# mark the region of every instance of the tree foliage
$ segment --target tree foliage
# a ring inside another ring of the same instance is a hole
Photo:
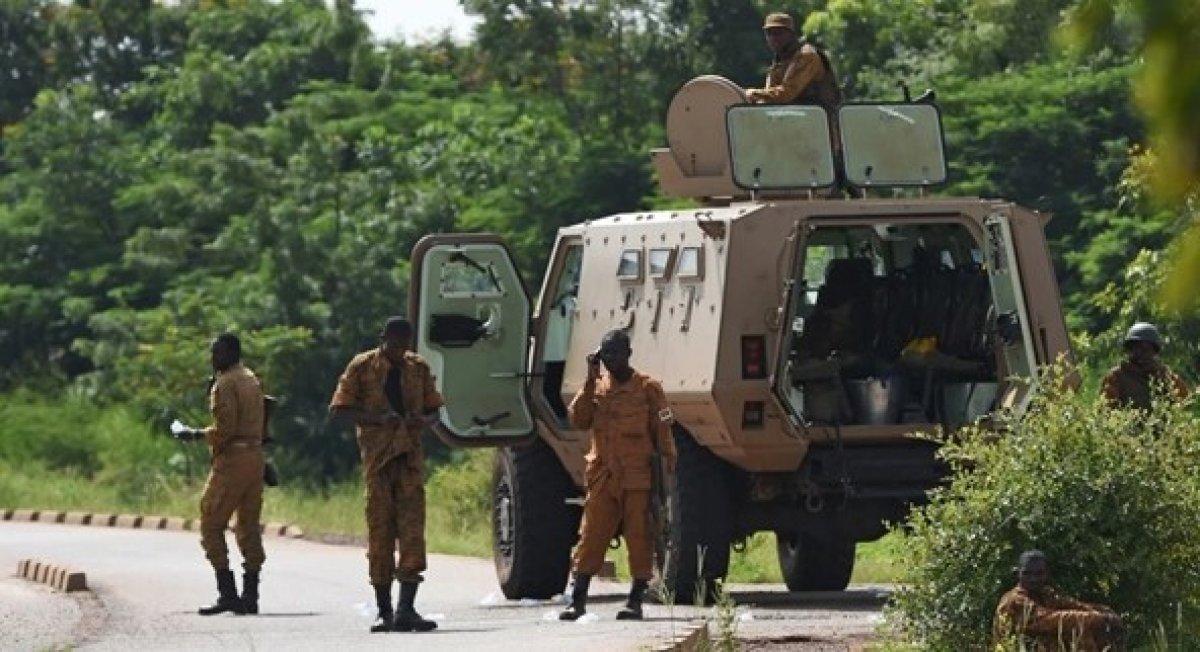
[[[264,0],[157,2],[0,0],[0,390],[54,380],[103,401],[130,403],[157,420],[202,405],[207,339],[231,328],[247,337],[248,362],[285,401],[275,424],[286,443],[280,452],[293,473],[319,482],[351,472],[355,456],[345,429],[328,424],[324,409],[339,370],[355,351],[373,345],[382,318],[407,309],[408,251],[424,233],[495,230],[509,238],[532,287],[559,225],[659,204],[646,151],[662,144],[663,114],[674,90],[694,75],[719,72],[744,85],[759,85],[769,57],[761,33],[762,16],[777,7],[761,0],[686,2],[679,0],[463,0],[464,9],[482,19],[473,41],[376,42],[351,0]],[[1048,34],[1072,3],[1065,0],[806,0],[795,4],[797,21],[829,51],[852,99],[897,98],[899,80],[937,87],[954,172],[947,193],[1001,196],[1051,212],[1060,273],[1078,324],[1096,333],[1125,327],[1127,318],[1094,302],[1132,257],[1129,246],[1160,248],[1181,225],[1178,212],[1141,199],[1144,128],[1131,103],[1137,40],[1113,29],[1104,49],[1082,58],[1063,57]]]
[[[1137,81],[1137,98],[1149,119],[1155,137],[1154,144],[1164,161],[1157,183],[1157,187],[1176,200],[1195,190],[1200,180],[1200,126],[1195,119],[1196,110],[1200,107],[1200,63],[1191,54],[1193,45],[1200,37],[1200,6],[1189,0],[1082,0],[1073,13],[1068,34],[1075,45],[1090,46],[1103,39],[1113,25],[1122,23],[1134,26],[1145,60]]]

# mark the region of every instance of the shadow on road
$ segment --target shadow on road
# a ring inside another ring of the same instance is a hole
[[[190,615],[199,618],[217,618],[247,619],[266,618],[291,617],[312,617],[325,615],[321,612],[310,611],[302,612],[261,612],[257,614],[237,614],[229,613],[212,616],[199,616],[195,610],[170,612],[177,615]]]
[[[890,591],[882,589],[852,589],[847,591],[831,592],[732,591],[731,596],[738,605],[755,605],[777,609],[835,609],[841,611],[874,611],[882,607],[890,596]]]
[[[251,615],[243,615],[242,618],[257,618],[288,617],[309,617],[323,615],[319,612],[270,612],[264,613],[260,612],[259,614]]]

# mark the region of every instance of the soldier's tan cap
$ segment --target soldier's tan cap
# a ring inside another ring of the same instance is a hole
[[[772,28],[785,28],[793,32],[795,31],[793,20],[789,14],[776,12],[768,14],[765,19],[763,27],[764,30]]]

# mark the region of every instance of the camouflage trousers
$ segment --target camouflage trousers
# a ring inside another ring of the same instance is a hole
[[[423,463],[420,453],[415,452],[391,458],[380,469],[365,474],[366,516],[368,535],[367,553],[370,582],[374,585],[389,584],[395,579],[404,582],[422,582],[420,573],[426,569],[425,522],[425,496],[423,482]],[[400,556],[397,562],[397,547]]]
[[[653,576],[653,542],[650,526],[650,493],[648,489],[625,490],[611,488],[609,481],[591,490],[587,493],[580,529],[580,542],[574,554],[573,567],[576,574],[595,575],[601,568],[610,541],[620,531],[627,547],[630,570],[634,580],[650,580]]]
[[[217,570],[229,569],[228,548],[224,534],[232,515],[237,514],[235,532],[237,545],[241,552],[246,570],[255,571],[260,570],[265,560],[260,521],[263,493],[264,456],[260,448],[232,448],[215,455],[200,503],[200,523],[201,545],[212,567]]]

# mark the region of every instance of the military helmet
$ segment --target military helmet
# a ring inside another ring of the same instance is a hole
[[[1136,322],[1128,331],[1123,341],[1126,346],[1134,342],[1148,342],[1153,345],[1156,351],[1160,351],[1163,343],[1162,338],[1158,330],[1154,324],[1146,322]]]
[[[772,28],[785,28],[795,33],[794,21],[789,14],[778,12],[768,14],[765,19],[763,27],[764,30]]]

